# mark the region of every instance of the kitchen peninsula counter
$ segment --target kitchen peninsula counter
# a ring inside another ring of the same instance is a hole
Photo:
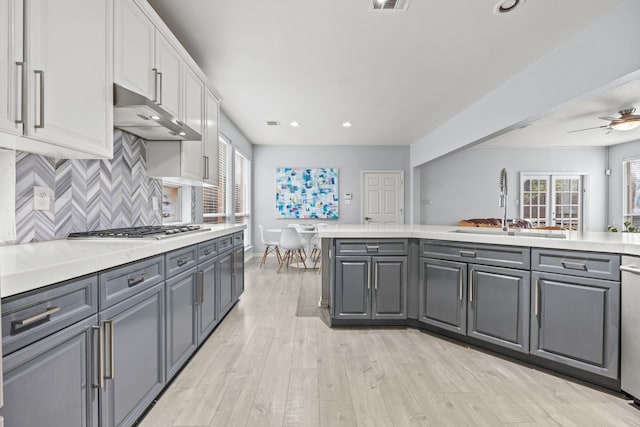
[[[170,237],[158,240],[151,239],[104,238],[92,240],[70,240],[64,239],[24,244],[0,246],[0,271],[1,297],[6,297],[95,272],[146,258],[244,230],[246,225],[216,225],[204,224],[200,226],[208,230]]]

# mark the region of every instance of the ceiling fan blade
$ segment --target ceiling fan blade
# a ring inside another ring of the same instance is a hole
[[[581,129],[567,131],[566,133],[581,132],[581,131],[597,129],[609,128],[611,126],[607,125],[603,125],[601,126],[593,127]]]
[[[618,120],[622,117],[598,117],[599,119],[611,121],[616,120]]]

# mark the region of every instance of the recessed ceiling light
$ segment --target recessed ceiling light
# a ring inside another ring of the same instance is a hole
[[[300,125],[300,123],[296,121],[292,121],[290,124],[291,127],[299,127]]]
[[[524,3],[525,0],[501,0],[494,8],[494,13],[499,14],[503,14],[509,12],[513,10],[518,6]]]
[[[186,136],[186,132],[182,131],[181,130],[178,134],[181,136]]]
[[[348,121],[346,121],[342,123],[342,126],[345,127],[351,127],[352,125],[352,123]]]
[[[156,115],[153,115],[149,117],[154,120],[159,120],[160,118],[160,117]]]

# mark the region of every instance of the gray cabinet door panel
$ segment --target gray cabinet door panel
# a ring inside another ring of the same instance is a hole
[[[616,282],[534,272],[532,278],[534,284],[532,288],[531,353],[549,359],[612,378],[618,377],[619,342],[619,323],[620,283]]]
[[[105,332],[106,372],[109,372],[110,353],[114,355],[114,366],[113,379],[106,379],[100,398],[102,426],[114,426],[131,425],[143,412],[161,390],[165,381],[165,358],[164,283],[161,283],[101,313],[99,318],[101,325],[106,326],[105,321],[113,321],[113,349],[110,348],[109,327]]]
[[[336,308],[335,319],[370,319],[370,292],[371,282],[369,257],[336,257],[336,279],[335,300]]]
[[[435,326],[464,335],[467,329],[466,314],[467,263],[421,258],[420,267],[420,321]]]
[[[166,363],[167,381],[176,373],[196,349],[197,345],[196,309],[195,305],[196,299],[196,287],[197,271],[193,269],[166,281]]]
[[[468,327],[467,334],[472,337],[518,351],[528,353],[529,349],[529,318],[530,284],[530,272],[497,267],[481,266],[470,264],[469,269]]]
[[[607,280],[620,281],[620,256],[616,254],[582,252],[578,251],[555,250],[534,248],[532,251],[532,270],[541,271]]]
[[[244,291],[244,246],[239,246],[234,249],[233,254],[234,254],[233,261],[234,268],[233,273],[233,297],[234,301],[237,300]]]
[[[198,344],[199,346],[202,342],[215,327],[218,322],[217,301],[216,297],[217,265],[215,260],[211,260],[198,266],[198,270],[202,277],[201,302],[198,306]]]
[[[372,257],[373,281],[373,292],[372,307],[371,311],[373,319],[407,319],[407,256],[400,257]]]
[[[226,314],[232,306],[234,302],[233,297],[233,270],[234,272],[233,252],[226,252],[217,258],[219,274],[218,286],[217,287],[220,318]]]
[[[95,367],[91,363],[94,359],[92,349],[93,336],[92,327],[97,324],[97,316],[93,316],[3,358],[4,388],[4,406],[0,411],[6,426],[50,426],[55,427],[98,426],[98,402],[97,391],[91,385],[97,380],[91,377]]]

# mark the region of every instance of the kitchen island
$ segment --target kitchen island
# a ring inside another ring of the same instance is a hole
[[[614,389],[620,390],[619,354],[620,349],[620,255],[640,255],[640,234],[623,233],[528,230],[504,232],[499,229],[465,228],[450,226],[407,225],[336,225],[320,230],[323,252],[322,305],[329,307],[331,326],[392,326],[404,325],[434,332]]]

